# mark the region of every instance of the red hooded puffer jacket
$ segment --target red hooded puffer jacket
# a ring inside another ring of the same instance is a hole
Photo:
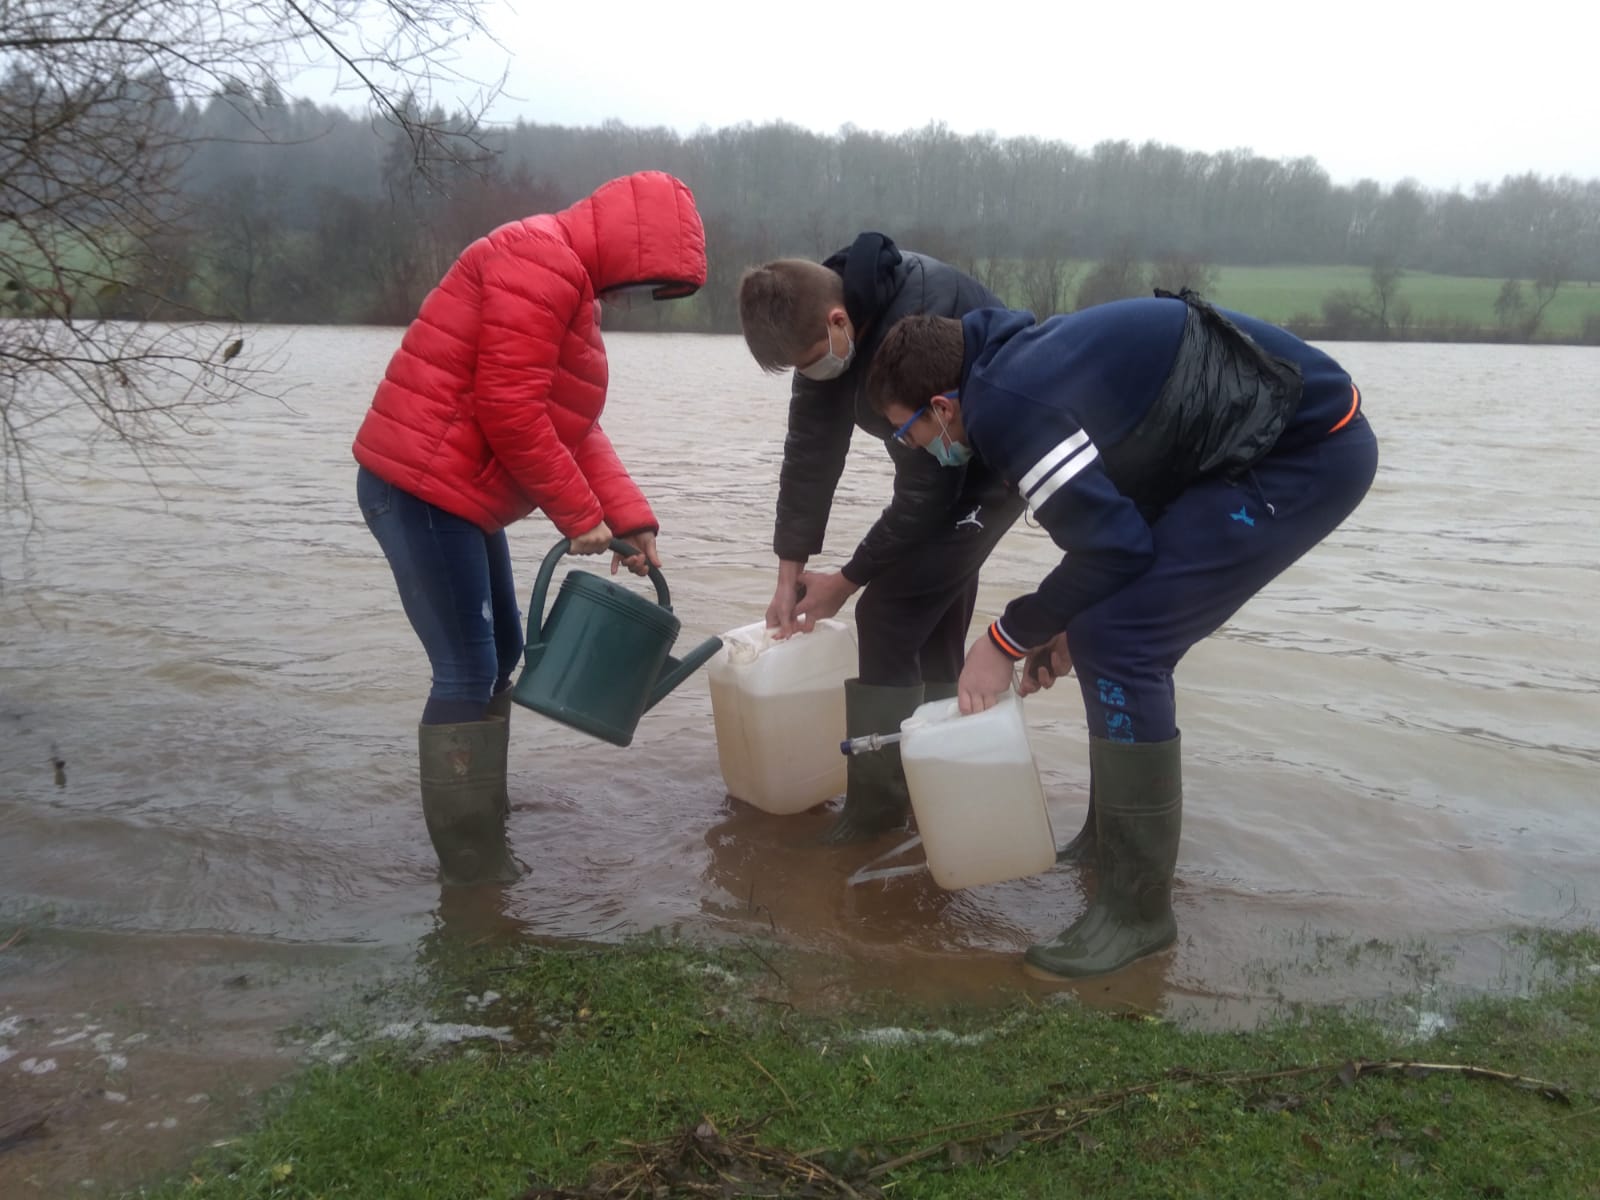
[[[689,295],[705,283],[704,229],[689,189],[672,175],[649,170],[610,181],[586,199],[557,214],[534,216],[501,226],[467,248],[425,300],[389,364],[353,446],[357,461],[385,480],[492,533],[540,508],[565,536],[579,535],[604,520],[618,534],[657,529],[656,519],[598,424],[607,392],[607,363],[593,304],[597,292],[630,285],[655,283],[657,299]]]

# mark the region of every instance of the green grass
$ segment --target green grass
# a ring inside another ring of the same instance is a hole
[[[1098,1196],[1600,1196],[1600,936],[1546,934],[1537,947],[1561,971],[1560,981],[1534,999],[1470,1002],[1450,1030],[1426,1042],[1338,1012],[1299,1013],[1253,1033],[1205,1033],[1020,997],[1001,1011],[908,1011],[866,1002],[834,1015],[800,1014],[782,1001],[768,956],[648,945],[572,953],[521,946],[436,966],[431,986],[441,1018],[511,1027],[515,1045],[422,1058],[399,1048],[367,1049],[342,1066],[312,1068],[272,1103],[260,1128],[142,1195],[154,1197],[519,1197],[536,1181],[542,1197],[627,1195],[617,1178],[647,1167],[678,1185],[657,1195],[909,1196],[923,1198]],[[1411,1061],[1535,1077],[1559,1089],[1463,1070],[1365,1070],[1354,1064]],[[693,1190],[697,1163],[714,1157],[724,1177],[746,1181],[725,1192]],[[818,1167],[851,1182],[852,1192],[816,1180],[804,1191],[793,1172]],[[484,1014],[462,1000],[488,986],[503,995]],[[872,1032],[888,1025],[912,1031],[897,1039]],[[788,1191],[770,1183],[787,1169]]]
[[[1210,297],[1218,304],[1280,323],[1302,314],[1318,315],[1323,298],[1339,288],[1366,294],[1370,285],[1370,270],[1358,267],[1222,267]],[[1397,302],[1410,306],[1414,320],[1427,325],[1463,322],[1486,329],[1497,328],[1494,306],[1503,283],[1502,279],[1448,276],[1406,271],[1398,282]],[[1545,314],[1540,332],[1545,336],[1578,337],[1588,316],[1600,318],[1600,287],[1571,282],[1563,284]],[[1531,295],[1531,284],[1524,280],[1524,291]]]
[[[1323,300],[1336,291],[1351,291],[1365,298],[1370,293],[1371,271],[1367,266],[1217,266],[1215,283],[1205,294],[1214,303],[1284,325],[1301,318],[1321,319]],[[1494,307],[1504,281],[1500,278],[1453,276],[1407,271],[1401,274],[1390,315],[1393,323],[1400,309],[1409,310],[1411,330],[1396,329],[1396,337],[1427,336],[1428,330],[1459,334],[1464,326],[1496,339],[1503,335]],[[1600,321],[1600,286],[1570,281],[1563,283],[1545,313],[1536,337],[1541,341],[1575,341],[1585,337],[1585,321]],[[1068,303],[1094,263],[1073,261]],[[1025,298],[1012,283],[1004,299],[1015,306],[1027,306]],[[1524,296],[1531,301],[1532,282],[1523,280]]]

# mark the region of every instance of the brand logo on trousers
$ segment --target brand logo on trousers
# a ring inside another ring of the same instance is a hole
[[[1245,506],[1242,504],[1240,510],[1229,514],[1230,520],[1241,522],[1249,526],[1253,527],[1255,523],[1255,519],[1249,514]]]
[[[981,504],[956,522],[954,527],[957,529],[970,525],[978,529],[982,530],[984,527],[979,517],[981,510]]]

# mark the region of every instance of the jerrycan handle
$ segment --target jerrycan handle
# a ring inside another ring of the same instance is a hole
[[[542,562],[532,595],[528,616],[526,644],[530,647],[542,644],[542,628],[548,588],[556,568],[562,558],[570,553],[571,539],[562,539],[553,546]],[[662,608],[671,611],[670,594],[666,581],[658,568],[651,566],[648,573],[657,593],[657,601]],[[615,537],[610,544],[610,550],[626,557],[638,555],[638,548]]]

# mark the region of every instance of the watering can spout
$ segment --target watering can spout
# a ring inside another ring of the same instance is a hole
[[[720,637],[711,637],[686,654],[681,660],[668,657],[645,706],[647,711],[655,706],[700,667],[706,663],[723,645]]]

